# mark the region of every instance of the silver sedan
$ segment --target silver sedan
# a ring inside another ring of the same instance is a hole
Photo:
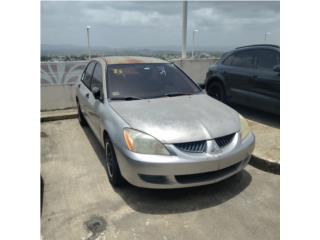
[[[180,69],[173,64],[160,59],[143,57],[105,57],[92,59],[86,67],[76,88],[76,99],[80,124],[84,125],[88,124],[105,150],[105,155],[107,174],[110,182],[114,187],[119,186],[123,183],[124,179],[135,186],[150,188],[180,188],[214,183],[230,177],[243,169],[249,162],[255,143],[255,137],[249,129],[247,121],[238,113],[226,105],[210,97]]]

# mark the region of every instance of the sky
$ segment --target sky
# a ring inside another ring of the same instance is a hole
[[[86,26],[90,26],[90,37],[91,45],[114,48],[145,48],[157,46],[161,47],[170,46],[181,46],[182,38],[182,2],[144,2],[140,1],[116,2],[109,1],[105,2],[81,1],[83,2],[41,1],[41,44],[56,45],[68,45],[83,46],[87,45]],[[195,35],[196,46],[203,47],[238,46],[249,44],[264,43],[265,32],[272,33],[267,38],[267,43],[280,44],[280,2],[269,2],[255,1],[241,2],[221,1],[197,2],[188,2],[188,23],[187,44],[190,49],[192,42],[192,33],[194,29],[200,30]]]

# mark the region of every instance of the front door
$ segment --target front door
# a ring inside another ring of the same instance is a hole
[[[87,67],[83,75],[81,80],[82,84],[78,85],[79,89],[79,101],[82,113],[89,124],[90,126],[91,121],[90,117],[88,113],[88,102],[91,96],[91,90],[92,76],[94,68],[96,63],[94,62],[90,62]]]
[[[91,120],[91,125],[92,129],[98,138],[100,138],[101,129],[102,125],[101,120],[101,112],[103,108],[103,104],[104,100],[102,84],[102,68],[100,63],[97,63],[94,70],[92,79],[91,90],[91,95],[88,102],[88,113],[89,117]],[[93,88],[98,88],[100,91],[100,97],[96,98],[94,97],[92,92]]]

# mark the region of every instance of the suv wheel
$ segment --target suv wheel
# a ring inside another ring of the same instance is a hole
[[[106,137],[105,144],[105,155],[106,161],[107,173],[110,184],[114,187],[118,187],[122,185],[124,179],[123,178],[120,171],[115,153],[112,143],[108,137]]]
[[[225,102],[225,93],[224,88],[222,84],[218,82],[212,82],[209,86],[207,91],[208,95],[222,102]]]

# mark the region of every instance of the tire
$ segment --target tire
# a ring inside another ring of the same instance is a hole
[[[81,126],[87,126],[87,122],[86,121],[81,110],[81,108],[79,103],[77,100],[78,115],[78,119]]]
[[[211,83],[210,84],[207,90],[208,95],[222,102],[225,102],[226,100],[226,96],[224,88],[222,84],[216,81],[215,81]]]
[[[107,172],[108,177],[110,184],[114,187],[119,187],[124,184],[124,179],[121,174],[118,164],[116,156],[113,145],[109,138],[107,137],[106,136],[105,143],[105,156]]]

